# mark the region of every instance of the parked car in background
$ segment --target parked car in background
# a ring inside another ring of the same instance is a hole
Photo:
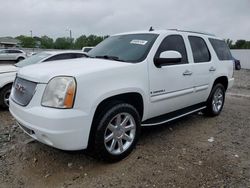
[[[241,69],[241,65],[240,60],[236,59],[233,57],[234,62],[235,70],[240,70]]]
[[[87,53],[95,47],[83,47],[82,50],[83,52]]]
[[[225,41],[213,35],[203,33],[178,30],[167,30],[153,31],[145,31],[125,33],[112,36],[104,40],[88,53],[89,58],[70,60],[66,60],[62,62],[48,63],[26,67],[20,70],[17,75],[10,98],[10,112],[17,121],[20,127],[30,136],[47,145],[64,150],[73,150],[88,149],[95,157],[114,162],[122,159],[129,155],[136,145],[140,135],[141,126],[156,126],[202,110],[209,116],[216,116],[220,114],[223,108],[226,90],[232,86],[234,81],[233,74],[233,62],[231,53]]]
[[[0,106],[3,108],[8,108],[9,102],[9,97],[13,81],[14,81],[16,74],[17,70],[18,70],[23,67],[30,65],[46,62],[50,62],[60,60],[70,59],[86,57],[85,53],[80,51],[48,51],[44,52],[41,52],[31,56],[22,61],[19,62],[14,65],[0,65]]]
[[[25,59],[27,56],[27,55],[24,51],[16,49],[1,49],[0,52],[0,60],[3,61],[14,61],[18,62]]]

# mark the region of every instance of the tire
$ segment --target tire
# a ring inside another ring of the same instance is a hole
[[[11,85],[8,85],[4,87],[0,90],[0,106],[5,109],[7,109],[9,106],[9,98],[11,90],[12,85],[11,87]]]
[[[94,125],[96,128],[94,135],[94,139],[91,147],[94,151],[94,156],[107,162],[116,162],[121,160],[128,156],[132,151],[135,147],[139,137],[141,124],[139,113],[132,105],[124,103],[114,103],[114,105],[109,107],[95,122],[97,123]]]
[[[18,62],[19,62],[25,59],[24,57],[20,57],[15,61]]]
[[[209,97],[206,103],[207,103],[207,107],[204,111],[205,115],[212,117],[217,116],[220,114],[223,108],[225,99],[225,88],[222,84],[218,83],[213,87]]]
[[[241,68],[241,66],[238,62],[235,67],[237,69],[235,70],[240,70]]]

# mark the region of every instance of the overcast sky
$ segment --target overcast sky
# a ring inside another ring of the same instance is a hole
[[[54,38],[58,37],[69,36],[69,29],[72,30],[73,37],[78,37],[83,34],[110,35],[122,32],[149,29],[150,25],[157,29],[176,28],[203,31],[213,33],[223,38],[240,39],[250,40],[250,0],[0,0],[0,36],[8,36],[29,35],[31,29],[35,36],[47,35]]]

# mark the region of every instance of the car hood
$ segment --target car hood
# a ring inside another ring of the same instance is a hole
[[[16,67],[13,65],[0,65],[0,74],[14,72],[18,71],[18,67]]]
[[[81,58],[77,59],[63,60],[58,61],[42,63],[28,66],[20,69],[18,72],[18,77],[19,77],[32,81],[42,83],[48,83],[51,78],[58,76],[69,76],[76,77],[89,74],[98,74],[98,72],[107,70],[114,69],[126,66],[130,66],[133,64],[129,63],[121,62],[110,60],[91,58]]]

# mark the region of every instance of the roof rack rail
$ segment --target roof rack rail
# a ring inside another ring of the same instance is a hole
[[[174,29],[167,29],[169,30],[182,32],[186,32],[198,34],[202,34],[210,36],[215,36],[217,35],[209,33],[197,31],[186,30]]]

